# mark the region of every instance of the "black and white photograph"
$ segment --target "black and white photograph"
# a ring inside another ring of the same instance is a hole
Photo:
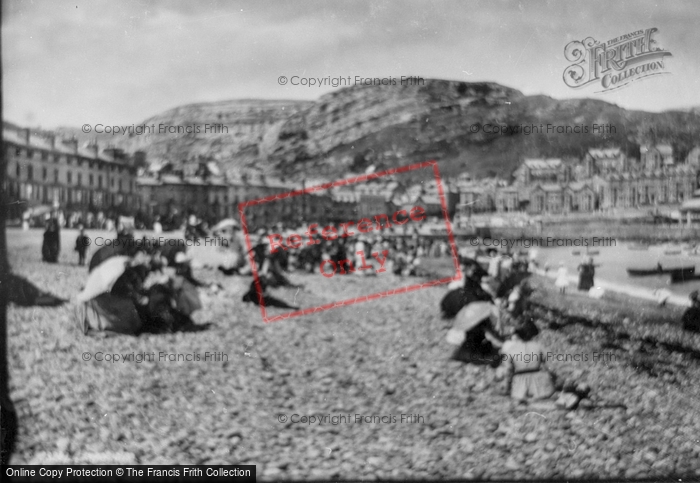
[[[0,241],[0,387],[3,481],[375,481],[698,481],[700,476],[700,36],[697,1],[623,1],[233,0],[4,0],[1,13],[2,199]]]

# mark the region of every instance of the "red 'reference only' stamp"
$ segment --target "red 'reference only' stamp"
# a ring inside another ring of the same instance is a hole
[[[239,204],[238,208],[263,320],[268,323],[351,305],[460,280],[462,276],[453,230],[449,219],[448,204],[436,161],[428,161],[367,174],[247,201]],[[269,315],[263,295],[267,287],[263,282],[261,268],[256,261],[256,249],[262,250],[268,258],[277,256],[292,257],[296,261],[308,260],[307,265],[315,275],[330,283],[338,276],[383,276],[400,286],[382,290],[309,307],[304,307],[280,314]],[[422,277],[406,285],[410,278],[396,277],[411,251],[415,252],[419,238],[423,235],[431,220],[439,220],[443,240],[442,247],[454,266],[456,275],[429,280]],[[386,199],[386,193],[373,192],[370,187],[381,181],[395,181],[399,175],[418,174],[428,175],[431,170],[433,179],[428,181],[434,192],[431,203],[425,201],[425,196],[404,196],[404,203]],[[297,227],[289,229],[283,227],[295,221]]]

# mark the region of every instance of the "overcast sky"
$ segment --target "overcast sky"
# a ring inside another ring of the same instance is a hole
[[[2,49],[5,119],[19,124],[45,127],[137,123],[170,108],[189,103],[244,98],[315,99],[333,87],[313,88],[278,84],[279,76],[328,76],[397,77],[410,75],[468,81],[494,81],[520,90],[526,94],[545,94],[556,98],[597,97],[627,108],[655,111],[700,105],[700,36],[698,2],[690,1],[469,1],[359,1],[229,2],[189,1],[16,0],[3,2]],[[665,60],[672,74],[643,80],[614,93],[594,94],[595,88],[572,90],[563,83],[562,72],[569,64],[562,53],[567,42],[591,37],[603,41],[649,27],[657,27],[656,41],[673,55]]]

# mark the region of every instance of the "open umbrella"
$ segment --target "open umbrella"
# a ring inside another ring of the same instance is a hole
[[[24,213],[25,218],[33,219],[40,217],[42,218],[46,215],[51,213],[53,209],[50,205],[42,205],[31,208]]]
[[[216,224],[213,228],[212,226],[212,231],[217,232],[215,231],[220,231],[233,227],[238,227],[239,223],[235,220],[230,218],[229,219],[225,219]]]
[[[493,316],[497,317],[498,315],[496,306],[489,302],[481,301],[476,301],[469,304],[458,313],[454,326],[447,334],[447,342],[454,345],[459,345],[463,343],[466,337],[466,332],[474,328],[486,319]]]
[[[97,265],[87,278],[83,291],[78,294],[77,299],[80,302],[86,302],[94,298],[103,293],[108,293],[122,274],[124,273],[131,258],[127,256],[114,256]]]

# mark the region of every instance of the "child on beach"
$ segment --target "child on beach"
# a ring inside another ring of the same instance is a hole
[[[555,283],[555,285],[559,290],[560,294],[565,294],[566,290],[569,285],[568,275],[568,271],[563,262],[560,262]]]

